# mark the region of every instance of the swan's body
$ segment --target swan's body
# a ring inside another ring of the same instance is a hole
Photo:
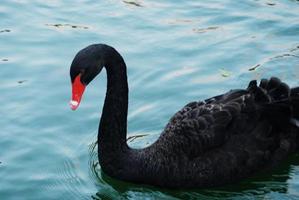
[[[77,108],[83,92],[76,93],[76,85],[81,84],[85,87],[101,70],[105,66],[107,73],[107,92],[99,128],[98,139],[98,149],[99,161],[103,171],[111,176],[122,180],[172,188],[194,188],[216,186],[234,182],[251,175],[259,170],[270,167],[285,159],[287,155],[297,150],[299,143],[299,132],[294,118],[299,116],[298,110],[299,106],[298,100],[299,92],[298,88],[291,89],[277,78],[263,79],[258,87],[255,80],[249,83],[248,89],[240,90],[232,90],[227,93],[206,100],[202,102],[191,102],[173,116],[156,142],[144,149],[131,149],[126,142],[128,100],[128,88],[125,62],[119,53],[113,48],[106,45],[98,44],[89,46],[78,53],[74,59],[71,68],[71,77],[73,85],[73,109]]]

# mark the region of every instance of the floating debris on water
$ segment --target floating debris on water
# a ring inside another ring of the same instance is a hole
[[[299,45],[297,46],[296,47],[291,49],[290,52],[293,52],[299,50]]]
[[[0,33],[9,32],[11,32],[11,30],[7,29],[3,29],[5,30],[0,30]]]
[[[253,71],[255,70],[264,64],[273,60],[286,57],[295,57],[299,58],[299,56],[288,53],[284,53],[284,54],[279,55],[264,59],[258,64],[255,65],[249,68],[248,71]]]
[[[204,33],[208,31],[219,29],[219,27],[215,26],[211,26],[213,27],[201,28],[193,28],[192,31],[196,33]]]
[[[5,62],[9,60],[5,58],[1,60],[1,61]]]
[[[273,59],[287,57],[295,57],[299,58],[299,56],[298,56],[291,54],[287,53],[285,54],[279,55],[272,58]]]
[[[222,68],[223,69],[218,70],[220,71],[222,77],[229,77],[231,74],[232,73],[228,71]]]
[[[143,7],[143,5],[141,5],[141,3],[137,1],[131,0],[123,0],[124,3],[130,5],[132,5],[138,7]]]
[[[272,6],[276,5],[276,4],[271,2],[267,2],[266,4]]]
[[[139,135],[129,136],[127,139],[127,141],[132,142],[137,138],[143,137],[149,135],[147,134],[141,134]]]
[[[194,20],[188,19],[173,19],[171,20],[167,20],[166,23],[172,25],[189,24],[194,22]]]
[[[255,70],[260,66],[262,65],[260,64],[258,64],[248,69],[250,71],[254,71]]]
[[[77,29],[75,28],[85,29],[89,29],[89,27],[85,26],[78,25],[66,24],[46,24],[44,25],[49,26],[57,28],[63,28],[67,27]]]
[[[18,81],[19,84],[21,84],[28,81],[29,80],[22,80]]]

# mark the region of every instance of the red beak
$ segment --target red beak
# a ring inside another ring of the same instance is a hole
[[[83,83],[82,85],[81,78],[81,74],[79,74],[75,79],[73,83],[72,84],[72,98],[70,102],[70,106],[72,110],[76,110],[78,108],[83,94],[86,86]]]

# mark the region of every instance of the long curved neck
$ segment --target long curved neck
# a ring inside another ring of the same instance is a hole
[[[101,118],[98,133],[98,146],[99,160],[102,167],[105,171],[113,171],[116,173],[115,168],[119,168],[122,163],[123,158],[124,158],[128,148],[126,141],[127,125],[128,99],[128,86],[127,79],[126,66],[124,61],[120,54],[115,50],[109,48],[106,53],[105,58],[105,66],[107,73],[107,91]]]

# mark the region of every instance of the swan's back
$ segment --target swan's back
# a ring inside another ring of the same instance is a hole
[[[263,79],[259,85],[254,81],[250,82],[247,90],[233,90],[227,93],[206,100],[202,102],[191,102],[185,106],[171,118],[165,129],[158,140],[152,145],[141,152],[141,157],[144,157],[140,172],[145,179],[144,182],[167,187],[201,187],[214,186],[233,182],[250,175],[258,170],[274,165],[284,159],[289,153],[293,152],[297,149],[299,137],[297,127],[291,124],[292,118],[295,117],[293,111],[297,109],[299,100],[293,100],[297,94],[297,89],[290,90],[288,86],[275,77],[269,80]]]

